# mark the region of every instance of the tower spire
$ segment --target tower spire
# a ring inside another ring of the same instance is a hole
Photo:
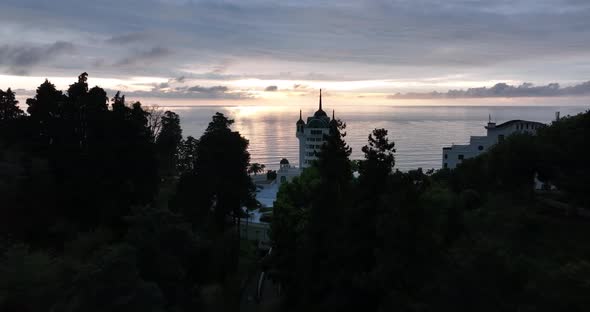
[[[335,110],[333,110],[332,119],[335,120]]]
[[[302,120],[302,111],[300,108],[300,116],[299,120]]]
[[[321,112],[322,108],[322,89],[320,89],[319,102],[319,109]]]

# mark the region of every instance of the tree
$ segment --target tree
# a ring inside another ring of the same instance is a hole
[[[175,113],[170,111],[166,111],[161,118],[161,130],[156,139],[156,146],[158,153],[162,175],[175,175],[179,157],[179,149],[182,139],[182,133],[179,116]],[[148,128],[149,126],[149,117],[148,119]]]
[[[359,262],[363,270],[359,275],[365,274],[373,268],[375,264],[375,257],[374,252],[380,244],[377,241],[377,219],[383,214],[386,209],[387,204],[383,202],[383,198],[390,192],[390,186],[389,179],[395,164],[395,143],[389,141],[387,136],[388,131],[384,129],[375,129],[368,137],[368,144],[361,148],[364,154],[364,160],[359,162],[359,201],[352,210],[351,215],[347,217],[351,223],[348,225],[350,238],[355,243],[351,245],[351,253]]]
[[[198,140],[191,136],[188,136],[186,139],[181,141],[178,152],[178,157],[177,170],[180,175],[191,172],[193,170],[194,170],[197,159],[198,145]]]
[[[338,278],[343,266],[341,262],[346,253],[347,246],[344,237],[344,221],[343,217],[350,208],[351,202],[351,188],[352,172],[350,159],[351,149],[344,140],[346,126],[342,121],[334,119],[330,123],[329,134],[325,136],[325,141],[318,156],[317,168],[320,179],[316,195],[312,198],[309,221],[307,228],[309,242],[307,260],[307,269],[305,275],[306,283],[310,285],[306,297],[312,302],[329,297],[335,293],[335,289],[343,287],[342,281]]]
[[[376,129],[368,136],[368,145],[362,147],[365,159],[359,165],[360,182],[364,190],[378,194],[386,185],[386,179],[391,173],[395,164],[395,143],[390,141],[387,137],[388,131],[384,129]]]
[[[154,138],[149,122],[150,114],[137,102],[127,105],[124,94],[116,93],[109,110],[107,93],[99,87],[88,88],[88,74],[82,73],[64,94],[47,80],[39,87],[34,97],[27,100],[29,115],[20,113],[12,90],[0,94],[0,198],[0,310],[5,311],[118,311],[122,310],[191,311],[204,308],[202,287],[232,280],[239,253],[239,241],[233,226],[242,205],[252,205],[254,188],[247,173],[249,166],[248,141],[230,128],[232,121],[220,114],[214,116],[201,149],[198,140],[190,137],[183,141],[178,116],[172,112],[166,112],[158,138]],[[153,206],[162,202],[153,200],[157,194],[165,201],[167,194],[158,194],[161,179],[156,156],[175,156],[172,168],[178,168],[182,175],[178,191],[189,195],[185,211],[206,212],[196,218]],[[6,132],[20,134],[7,139]],[[201,206],[201,197],[210,204]]]
[[[249,167],[247,172],[249,173],[247,174],[252,174],[256,175],[259,173],[263,172],[266,167],[264,164],[255,163],[251,163]]]
[[[202,223],[207,220],[206,216],[211,217],[215,220],[215,230],[222,233],[229,224],[235,224],[237,218],[241,213],[241,206],[253,204],[253,194],[255,189],[247,172],[249,166],[250,156],[247,150],[249,142],[237,132],[231,131],[230,127],[234,121],[217,112],[198,142],[197,153],[193,170],[183,175],[179,183],[177,193],[172,205],[176,209],[183,212],[196,224]]]
[[[588,139],[590,131],[590,111],[573,116],[564,117],[545,128],[539,129],[537,140],[539,147],[539,177],[543,180],[552,183],[559,189],[567,193],[573,202],[589,207],[590,205],[590,183],[587,182],[587,177],[590,176],[590,168],[586,160],[590,158],[590,146],[588,143]]]
[[[155,139],[158,137],[162,128],[162,118],[164,114],[164,110],[163,110],[157,105],[150,105],[152,106],[147,106],[144,110],[149,114],[148,121],[148,126],[153,134]]]
[[[307,258],[310,244],[308,229],[312,199],[318,194],[318,188],[320,179],[317,168],[312,166],[304,170],[299,177],[295,177],[291,182],[281,183],[273,209],[273,217],[271,223],[270,236],[273,242],[272,262],[274,270],[278,272],[276,278],[281,284],[290,300],[301,301],[304,293],[308,291],[305,276],[310,268]]]
[[[117,114],[120,115],[124,113],[127,107],[126,108],[125,101],[125,96],[120,94],[120,91],[117,91],[117,92],[114,96],[111,101],[112,111]]]
[[[18,106],[18,102],[16,99],[15,94],[9,87],[5,92],[0,89],[0,123],[9,120],[13,120],[23,116],[23,112]]]
[[[47,121],[50,117],[57,117],[59,114],[59,109],[65,99],[63,93],[55,88],[55,86],[46,79],[36,90],[36,94],[34,98],[27,99],[26,103],[29,106],[27,111],[32,118],[42,123]]]
[[[82,73],[75,84],[70,85],[66,96],[47,80],[38,88],[35,97],[27,100],[30,117],[26,119],[23,129],[27,137],[23,141],[35,156],[47,161],[58,191],[54,194],[59,204],[53,214],[63,219],[69,226],[55,227],[67,235],[72,231],[91,228],[100,224],[122,227],[122,217],[129,212],[130,205],[145,204],[152,200],[157,190],[158,177],[153,139],[147,126],[146,114],[142,109],[140,103],[134,103],[131,108],[126,106],[124,97],[117,93],[113,100],[113,110],[108,110],[106,92],[98,87],[88,88],[88,74]]]
[[[0,141],[4,141],[11,144],[14,143],[18,144],[24,141],[22,136],[26,136],[27,132],[23,131],[23,124],[28,121],[24,118],[24,112],[20,109],[14,92],[9,87],[5,92],[0,89]]]
[[[30,120],[32,124],[30,131],[34,139],[33,141],[40,145],[44,149],[53,143],[56,136],[58,120],[56,119],[62,117],[61,108],[66,100],[66,96],[60,91],[56,89],[54,85],[47,80],[37,88],[35,97],[26,100],[26,104],[28,105],[27,111],[30,115]]]

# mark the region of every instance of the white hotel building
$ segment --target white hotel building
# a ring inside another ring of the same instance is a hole
[[[522,133],[527,132],[533,134],[535,134],[538,128],[545,126],[545,124],[533,121],[519,120],[512,120],[498,125],[490,119],[486,127],[487,131],[487,136],[471,136],[470,141],[468,145],[453,145],[450,147],[443,147],[442,163],[444,168],[454,169],[465,159],[471,158],[475,157],[484,152],[497,143],[503,140],[510,135],[514,133]]]
[[[319,105],[319,109],[315,112],[313,116],[307,118],[307,123],[302,119],[301,110],[300,113],[300,117],[296,124],[297,129],[296,131],[296,135],[299,140],[299,168],[303,169],[304,168],[310,167],[314,160],[317,160],[317,153],[320,151],[321,147],[325,141],[324,136],[329,134],[330,124],[331,120],[323,110],[322,107],[322,101],[321,90],[320,88]],[[334,111],[333,113],[332,119],[334,119]]]

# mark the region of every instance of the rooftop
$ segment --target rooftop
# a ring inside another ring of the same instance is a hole
[[[503,128],[508,127],[516,123],[530,123],[540,125],[545,125],[545,124],[538,122],[534,121],[522,120],[511,120],[501,124],[492,126],[487,126],[484,128],[488,129],[492,128],[494,129],[499,128]]]

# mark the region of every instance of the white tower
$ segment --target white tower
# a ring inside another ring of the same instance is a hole
[[[322,145],[325,141],[324,136],[329,134],[330,119],[323,110],[322,105],[322,99],[321,90],[320,88],[319,103],[319,109],[315,112],[313,116],[307,118],[307,124],[302,118],[302,113],[300,110],[300,117],[296,124],[297,128],[296,136],[299,140],[299,167],[303,169],[308,167],[312,164],[314,160],[317,160],[317,154],[320,150]]]

